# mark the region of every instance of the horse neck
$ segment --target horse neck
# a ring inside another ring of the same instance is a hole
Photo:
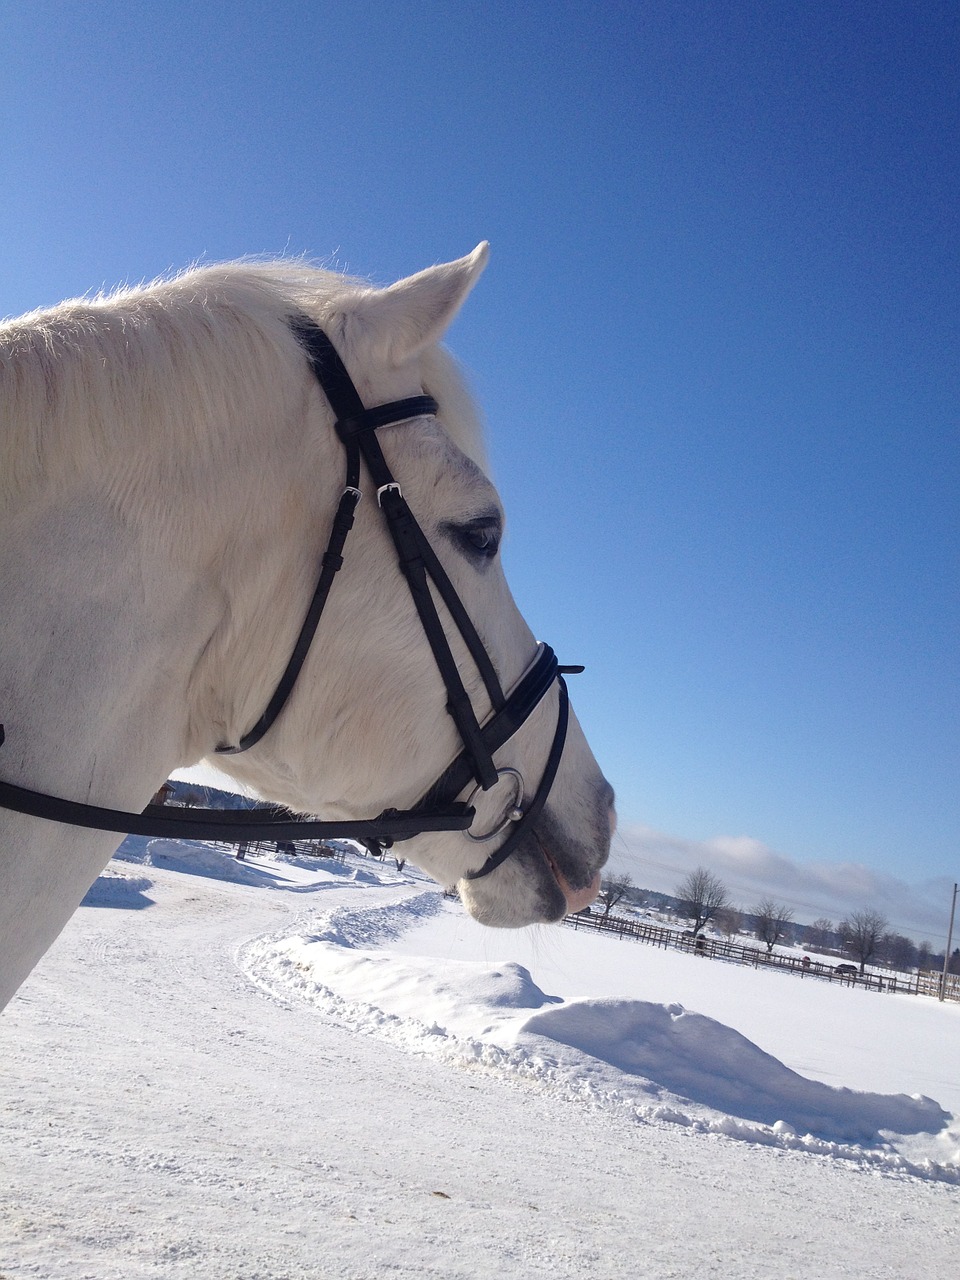
[[[186,692],[190,674],[215,623],[209,596],[195,583],[171,573],[147,538],[126,526],[94,493],[82,493],[65,502],[39,502],[0,523],[0,717],[7,737],[0,749],[0,778],[67,798],[126,809],[140,809],[183,756],[186,739]],[[0,1008],[55,938],[120,841],[115,835],[68,828],[0,809]]]

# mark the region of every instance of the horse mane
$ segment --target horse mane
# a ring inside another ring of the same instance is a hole
[[[343,338],[339,315],[369,284],[301,262],[279,261],[229,263],[189,269],[171,278],[84,299],[71,300],[0,324],[0,505],[9,509],[37,486],[68,480],[79,472],[128,456],[128,466],[156,465],[201,471],[247,443],[244,432],[270,430],[270,424],[306,412],[306,362],[291,335],[288,320],[295,311],[305,312]],[[444,426],[459,448],[485,468],[479,418],[452,356],[438,346],[420,358],[425,389],[441,403]]]

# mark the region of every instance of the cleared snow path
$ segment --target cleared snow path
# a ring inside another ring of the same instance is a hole
[[[939,1277],[956,1267],[960,1191],[954,1186],[829,1155],[730,1139],[686,1108],[687,1123],[671,1123],[659,1094],[640,1115],[631,1090],[614,1099],[607,1071],[640,1068],[582,1054],[583,1014],[568,1015],[565,1039],[553,1021],[579,1006],[546,997],[523,967],[457,969],[453,961],[394,962],[392,983],[437,973],[449,982],[444,1023],[410,1018],[410,990],[395,992],[396,1012],[343,986],[378,969],[377,949],[447,919],[439,899],[408,878],[303,871],[209,855],[205,863],[157,846],[150,866],[115,862],[47,958],[0,1020],[0,1274],[6,1280],[135,1280],[138,1276],[208,1280],[308,1280],[312,1277],[744,1277]],[[340,956],[341,978],[328,987],[303,948]],[[615,1004],[604,1027],[608,1046],[625,1039]],[[580,1085],[575,1068],[589,1057],[599,1075]],[[482,1027],[452,1027],[457,1013],[488,1018]],[[566,935],[554,930],[549,946],[562,952]],[[288,988],[277,965],[302,984]],[[581,1059],[556,1059],[564,1045]],[[448,1051],[424,1051],[431,1039]],[[914,1118],[934,1115],[921,1103]]]

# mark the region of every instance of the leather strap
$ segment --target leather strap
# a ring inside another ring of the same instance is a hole
[[[377,818],[352,821],[317,821],[261,811],[242,813],[199,808],[175,810],[159,805],[148,805],[140,814],[62,799],[0,781],[0,806],[37,818],[74,826],[149,837],[204,840],[232,843],[260,840],[320,840],[332,838],[385,841],[405,840],[425,831],[466,830],[473,820],[473,810],[462,804],[429,814],[412,811],[384,810]]]

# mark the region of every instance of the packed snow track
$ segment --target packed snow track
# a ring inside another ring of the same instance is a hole
[[[130,841],[0,1021],[0,1278],[54,1280],[309,1280],[313,1277],[690,1277],[938,1277],[953,1270],[958,1250],[958,1083],[940,1077],[922,1038],[956,1048],[960,1022],[954,1012],[826,988],[818,1006],[790,1008],[779,981],[780,1021],[770,1018],[771,976],[733,971],[739,985],[725,994],[700,960],[559,929],[484,933],[418,876],[352,856],[341,866],[235,859],[197,846]],[[852,1048],[816,1038],[837,996]],[[866,1018],[876,1022],[878,1062],[862,1063],[855,1051]]]

